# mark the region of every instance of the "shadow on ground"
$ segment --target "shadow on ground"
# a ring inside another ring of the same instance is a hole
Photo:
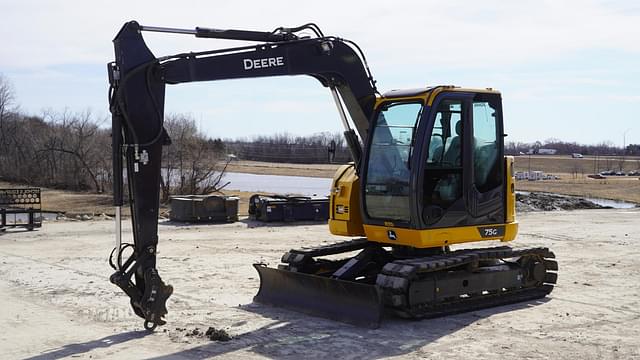
[[[327,224],[327,220],[315,221],[306,221],[284,222],[265,222],[256,220],[249,218],[239,219],[239,221],[247,225],[248,228],[271,227],[282,227],[301,226],[318,225]]]
[[[390,317],[384,319],[381,327],[377,329],[361,328],[333,321],[308,316],[269,306],[253,303],[242,307],[242,309],[276,321],[268,325],[249,332],[236,335],[231,341],[225,342],[208,341],[202,345],[174,353],[157,357],[153,359],[173,359],[177,358],[202,359],[228,354],[238,351],[247,351],[257,355],[275,359],[289,358],[294,359],[308,358],[313,359],[331,358],[336,359],[376,359],[409,354],[439,339],[464,328],[479,320],[497,313],[503,313],[538,305],[549,300],[542,299],[492,308],[447,317],[425,320],[407,320]]]
[[[322,221],[307,221],[285,222],[264,222],[248,218],[240,218],[237,222],[244,224],[249,228],[272,227],[280,227],[303,226],[328,224],[326,220]],[[159,225],[164,226],[180,227],[203,226],[203,225],[210,226],[216,226],[232,224],[234,222],[226,222],[222,221],[218,222],[185,222],[170,220],[159,221]]]
[[[6,227],[4,228],[0,228],[0,236],[5,235],[3,234],[19,233],[23,233],[37,230],[38,229],[31,230],[21,227]]]
[[[81,343],[74,343],[66,345],[58,349],[55,349],[45,353],[25,359],[26,360],[44,360],[59,359],[69,357],[74,357],[98,348],[105,348],[132,340],[142,338],[152,333],[144,330],[142,331],[131,331],[101,338],[101,339],[94,340]]]

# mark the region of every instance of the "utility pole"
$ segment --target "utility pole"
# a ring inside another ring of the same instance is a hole
[[[623,132],[623,148],[621,169],[620,169],[622,172],[625,164],[626,150],[626,134],[632,129],[630,128],[629,128]]]

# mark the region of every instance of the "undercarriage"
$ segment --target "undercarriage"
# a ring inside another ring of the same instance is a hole
[[[544,297],[552,291],[557,279],[558,266],[553,253],[546,248],[513,249],[509,247],[479,248],[452,251],[448,248],[426,249],[415,249],[386,247],[363,238],[309,249],[291,250],[284,255],[278,269],[269,268],[261,264],[254,265],[261,277],[261,288],[254,301],[276,305],[319,316],[362,326],[377,328],[384,313],[412,319],[431,318],[535,299]],[[341,259],[334,259],[339,255],[359,250],[357,256]]]

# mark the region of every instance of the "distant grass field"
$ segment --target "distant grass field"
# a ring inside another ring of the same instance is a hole
[[[516,181],[516,190],[533,191],[541,191],[588,197],[595,197],[622,200],[640,203],[640,181],[637,176],[611,176],[601,180],[588,178],[587,175],[606,170],[620,171],[621,166],[624,172],[640,169],[640,157],[627,157],[623,163],[621,157],[596,157],[591,156],[580,159],[574,159],[569,156],[552,156],[538,155],[532,156],[523,155],[515,157],[515,165],[516,171],[529,171],[529,165],[532,171],[540,170],[548,174],[560,176],[561,180],[527,181]]]
[[[42,209],[45,211],[64,212],[67,216],[72,217],[79,214],[93,214],[98,215],[104,213],[114,217],[114,209],[111,195],[105,194],[98,194],[87,192],[79,192],[46,188],[42,188]],[[239,205],[239,215],[248,215],[248,209],[249,199],[253,192],[240,191],[234,190],[223,190],[221,194],[238,196],[240,198]],[[11,183],[0,181],[0,188],[15,188],[24,187],[25,185]],[[160,212],[163,216],[168,217],[169,204],[160,204]],[[130,209],[128,205],[122,207],[122,215],[126,217],[130,216]]]
[[[568,155],[533,155],[529,157],[528,155],[515,156],[515,163],[516,171],[528,171],[530,163],[532,171],[537,170],[541,170],[547,173],[555,174],[556,173],[565,173],[570,174],[575,173],[587,175],[606,170],[614,170],[619,171],[622,165],[622,170],[626,172],[640,169],[640,157],[636,156],[626,156],[624,163],[621,157],[607,156],[608,157],[601,156],[597,157],[591,156],[587,156],[575,159]]]
[[[640,204],[640,180],[636,177],[625,179],[614,179],[598,180],[586,178],[576,179],[570,178],[570,174],[562,175],[562,180],[524,181],[516,181],[516,190],[533,191],[538,191],[580,196],[601,198],[628,201]]]

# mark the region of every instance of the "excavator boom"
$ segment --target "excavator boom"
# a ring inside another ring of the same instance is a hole
[[[115,271],[110,280],[128,294],[135,312],[145,319],[145,326],[151,328],[164,323],[163,317],[167,312],[165,302],[174,290],[162,281],[156,268],[157,228],[162,147],[171,142],[163,126],[165,85],[188,82],[295,75],[307,75],[316,78],[322,85],[330,88],[343,117],[343,103],[355,126],[355,131],[349,128],[345,118],[345,135],[355,161],[359,162],[362,151],[358,135],[362,140],[367,136],[368,120],[372,115],[376,92],[374,81],[356,45],[346,40],[324,36],[313,23],[294,28],[279,28],[271,32],[198,28],[194,30],[142,26],[134,21],[125,24],[114,39],[115,61],[108,64],[110,86],[110,109],[112,113],[112,136],[114,187],[114,203],[116,207],[117,237],[111,263]],[[147,47],[142,36],[143,31],[150,31],[193,35],[197,37],[252,41],[260,41],[257,45],[184,53],[156,58]],[[120,209],[123,204],[123,157],[126,165],[133,226],[134,244],[123,244],[120,235]],[[304,30],[309,30],[317,34],[315,38],[304,38],[295,34]],[[126,260],[122,258],[125,248],[133,248],[133,253]]]

